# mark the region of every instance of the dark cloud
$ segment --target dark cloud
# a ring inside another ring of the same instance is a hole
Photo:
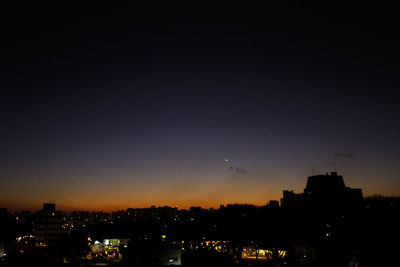
[[[247,171],[245,168],[241,167],[236,167],[235,170],[236,173],[246,173]]]
[[[236,172],[234,173],[239,174],[246,173],[247,172],[246,168],[242,167],[238,167],[230,166],[229,168],[230,170]]]
[[[354,153],[350,152],[337,152],[334,154],[334,158],[337,159],[346,158],[350,158],[354,157]]]

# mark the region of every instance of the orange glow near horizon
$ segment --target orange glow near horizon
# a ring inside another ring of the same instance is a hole
[[[186,202],[176,201],[162,201],[164,200],[156,201],[157,200],[149,201],[144,201],[133,203],[132,201],[120,202],[110,202],[106,200],[100,201],[96,201],[93,203],[81,202],[77,201],[76,203],[64,201],[53,201],[56,205],[56,209],[66,212],[69,212],[77,210],[82,211],[99,211],[110,212],[120,210],[125,210],[129,208],[149,208],[152,206],[158,207],[163,206],[178,207],[178,209],[188,209],[194,206],[199,206],[205,209],[213,208],[218,209],[221,205],[234,204],[248,204],[258,206],[266,205],[271,200],[279,200],[279,198],[267,198],[260,201],[249,201],[234,199],[230,200],[225,198],[224,201],[198,201],[190,200]],[[44,203],[48,202],[36,202],[28,204],[9,202],[7,207],[9,211],[24,210],[28,210],[37,211],[42,209]]]
[[[276,200],[280,202],[281,194],[277,194],[275,195],[271,195],[262,199],[258,200],[254,198],[248,199],[244,196],[235,199],[227,197],[219,199],[222,201],[215,200],[203,201],[199,200],[175,201],[166,201],[163,199],[155,200],[157,199],[138,201],[130,201],[126,200],[114,201],[108,201],[107,199],[99,200],[92,202],[82,202],[77,199],[73,201],[65,199],[63,200],[54,201],[57,210],[60,210],[68,213],[74,211],[90,211],[88,212],[96,211],[111,212],[119,210],[125,210],[129,208],[149,208],[152,206],[161,207],[165,206],[176,207],[179,209],[188,209],[194,206],[199,206],[205,209],[213,208],[215,209],[219,209],[221,205],[234,204],[248,204],[258,206],[262,206],[268,204],[270,200]],[[51,201],[35,201],[28,204],[21,202],[2,202],[4,208],[5,207],[10,211],[15,211],[26,210],[37,211],[43,209],[43,203],[53,202]],[[371,194],[364,194],[364,196],[373,195]]]
[[[217,173],[206,172],[188,175],[184,173],[175,173],[160,175],[154,174],[150,176],[139,176],[147,179],[134,179],[135,175],[119,175],[112,179],[97,172],[85,175],[71,173],[67,175],[57,175],[58,180],[51,180],[52,174],[47,177],[43,177],[44,181],[26,181],[20,184],[17,179],[4,185],[0,199],[0,206],[11,210],[29,210],[36,211],[42,209],[43,203],[55,202],[57,210],[68,212],[76,210],[97,211],[109,211],[123,210],[130,208],[147,208],[153,206],[176,206],[180,209],[187,209],[193,206],[200,206],[204,208],[218,208],[222,205],[239,203],[260,206],[267,204],[271,200],[280,200],[283,190],[293,190],[297,193],[302,192],[306,183],[308,173],[306,171],[300,175],[281,173],[253,172],[249,171],[238,177],[223,172]],[[347,187],[362,188],[364,196],[377,194],[392,195],[398,190],[395,186],[389,188],[375,185],[372,180],[367,184],[363,183],[364,175],[360,178],[350,173],[343,176]]]

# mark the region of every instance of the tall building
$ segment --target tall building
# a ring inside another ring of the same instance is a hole
[[[292,191],[286,190],[283,191],[283,197],[281,200],[281,206],[284,208],[293,208],[297,209],[306,208],[323,208],[327,209],[332,208],[340,208],[338,207],[346,208],[361,207],[363,199],[362,189],[357,189],[346,187],[342,176],[338,175],[335,171],[324,175],[316,175],[308,177],[307,183],[303,193],[296,194]]]
[[[55,209],[55,203],[43,203],[43,210],[36,212],[36,237],[39,242],[49,245],[53,244],[56,241],[60,239],[63,233],[63,213]]]
[[[360,216],[357,215],[362,211],[363,199],[362,190],[346,187],[342,176],[338,175],[335,171],[324,175],[317,175],[308,177],[307,183],[304,192],[296,194],[292,191],[287,190],[283,191],[283,196],[281,203],[285,223],[290,237],[292,249],[301,260],[310,260],[320,266],[348,266],[347,257],[355,257],[358,251],[357,242],[359,235],[357,228]]]

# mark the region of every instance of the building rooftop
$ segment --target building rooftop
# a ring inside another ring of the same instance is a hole
[[[305,193],[326,193],[341,192],[345,190],[345,184],[342,176],[338,175],[337,174],[336,172],[332,172],[324,175],[317,175],[308,177],[306,188],[304,190]]]

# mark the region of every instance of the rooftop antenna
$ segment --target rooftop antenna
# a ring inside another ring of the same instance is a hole
[[[313,166],[312,168],[312,174],[314,177],[315,174],[315,170]]]

